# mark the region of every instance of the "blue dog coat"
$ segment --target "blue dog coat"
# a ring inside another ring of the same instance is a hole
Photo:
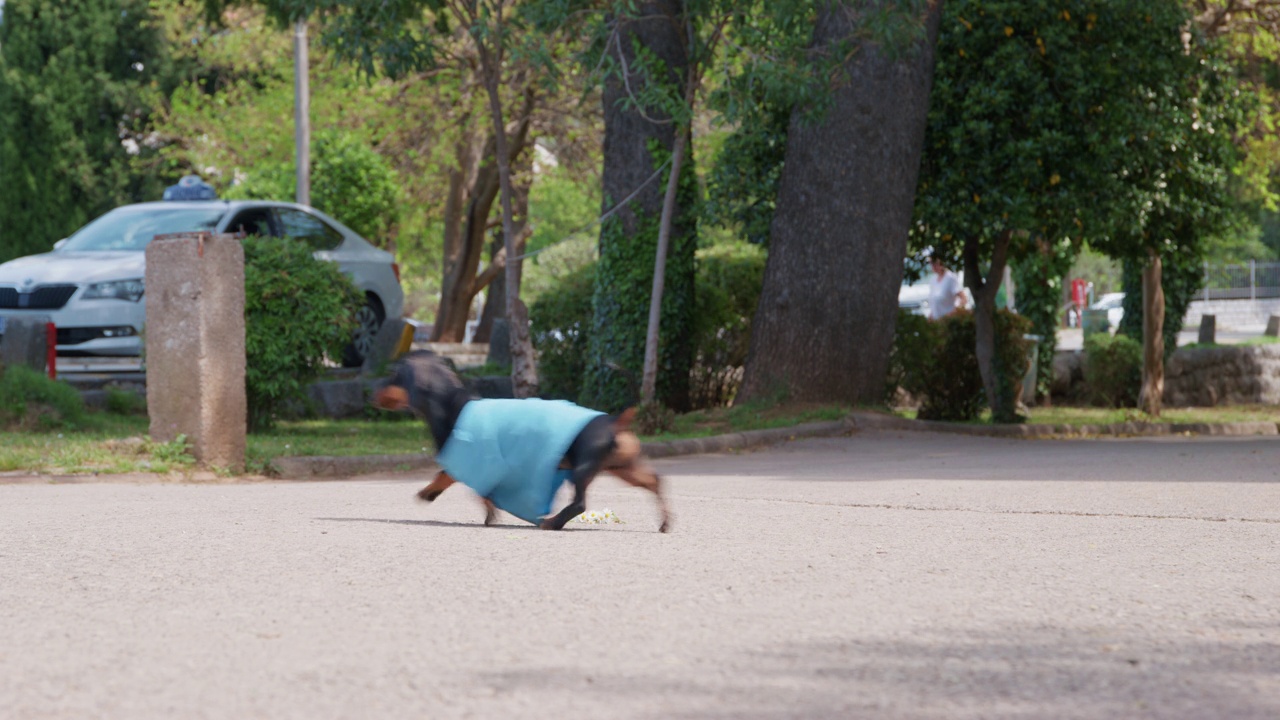
[[[571,444],[589,422],[604,413],[587,409],[566,401],[533,399],[509,400],[473,400],[464,406],[452,432],[436,459],[448,474],[508,513],[534,524],[549,513],[557,489],[571,478],[571,471],[558,467]]]

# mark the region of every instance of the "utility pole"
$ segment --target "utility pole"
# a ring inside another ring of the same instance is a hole
[[[295,85],[295,130],[296,152],[296,202],[303,205],[310,205],[310,143],[308,46],[307,25],[305,20],[295,22],[294,37]]]

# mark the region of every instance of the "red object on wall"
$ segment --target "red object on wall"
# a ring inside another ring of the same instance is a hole
[[[57,380],[56,360],[57,354],[56,341],[57,343],[56,327],[54,323],[50,322],[46,324],[47,367],[48,374],[51,379]]]
[[[1087,302],[1087,290],[1088,282],[1082,279],[1076,278],[1071,281],[1072,301],[1078,308],[1083,309]]]

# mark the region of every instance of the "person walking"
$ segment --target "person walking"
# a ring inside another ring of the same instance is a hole
[[[942,259],[939,255],[933,254],[930,259],[932,269],[934,273],[929,282],[929,318],[935,320],[940,319],[950,314],[963,305],[963,298],[964,288],[957,275],[945,266]]]

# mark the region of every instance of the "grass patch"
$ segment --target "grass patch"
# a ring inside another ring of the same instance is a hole
[[[80,429],[57,432],[0,432],[0,471],[48,474],[112,474],[142,472],[166,473],[185,470],[194,464],[194,460],[182,443],[157,444],[147,440],[148,420],[144,417],[89,413],[83,417]]]
[[[1191,349],[1189,350],[1212,348],[1220,348],[1238,346],[1263,346],[1276,344],[1280,344],[1280,337],[1272,337],[1263,335],[1253,337],[1234,343],[1192,343],[1180,346],[1179,349]]]
[[[146,416],[88,413],[81,429],[44,433],[22,432],[0,432],[0,472],[25,472],[39,474],[118,474],[144,472],[166,473],[183,471],[194,466],[188,447],[178,443],[156,444],[147,440],[148,422]],[[262,473],[273,458],[295,456],[346,456],[419,453],[435,450],[422,422],[380,422],[365,420],[309,420],[279,423],[272,431],[247,436],[246,461],[249,473]],[[674,430],[644,440],[669,440],[702,437],[733,432],[790,426],[807,422],[839,420],[848,414],[850,407],[836,405],[759,403],[692,413],[675,417]]]
[[[1029,422],[1037,424],[1098,425],[1128,422],[1183,423],[1280,422],[1280,409],[1273,406],[1226,406],[1199,408],[1166,408],[1159,417],[1153,417],[1134,409],[1085,408],[1073,407],[1032,408]]]
[[[1041,407],[1031,408],[1027,424],[1083,426],[1081,425],[1104,425],[1131,422],[1168,423],[1173,424],[1196,423],[1280,422],[1280,408],[1273,406],[1235,406],[1192,408],[1166,408],[1159,417],[1153,417],[1132,408],[1109,408],[1056,406],[1047,408]],[[916,420],[916,410],[902,410],[894,413],[901,417]],[[990,424],[990,411],[984,411],[977,424]]]
[[[660,441],[704,437],[728,433],[783,427],[804,423],[839,420],[848,415],[852,408],[846,405],[822,404],[778,404],[761,402],[694,412],[675,416],[672,430],[652,436],[643,436],[643,440]]]

